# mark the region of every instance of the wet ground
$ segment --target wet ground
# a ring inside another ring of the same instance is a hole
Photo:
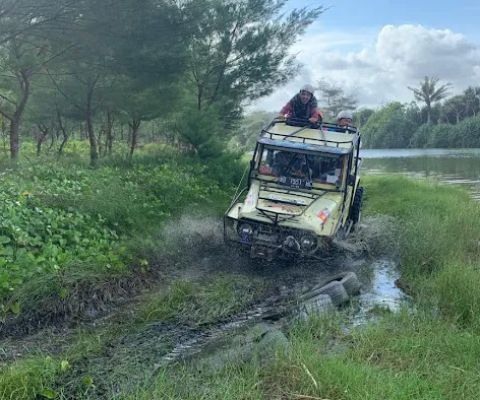
[[[52,327],[34,335],[18,340],[11,338],[0,342],[0,362],[5,364],[33,353],[57,354],[67,349],[79,329],[87,329],[93,335],[103,327],[118,324],[119,331],[104,350],[91,359],[87,358],[77,365],[70,378],[73,383],[76,377],[93,370],[106,386],[98,385],[94,397],[101,398],[109,386],[121,382],[129,386],[152,378],[161,367],[202,354],[209,348],[216,348],[241,332],[258,323],[267,323],[282,329],[295,318],[301,307],[301,297],[329,281],[338,272],[354,271],[362,283],[361,293],[342,311],[350,315],[351,327],[370,321],[378,309],[396,311],[407,298],[395,284],[399,276],[395,262],[395,233],[392,220],[379,218],[366,219],[358,230],[347,242],[338,243],[323,259],[291,263],[281,262],[253,262],[246,256],[225,247],[221,238],[218,221],[190,220],[181,221],[166,230],[168,239],[187,250],[174,261],[167,273],[171,279],[194,280],[203,279],[225,273],[262,280],[266,285],[265,296],[241,313],[205,325],[152,321],[139,330],[122,332],[122,321],[134,318],[135,307],[127,305],[102,318],[72,329]],[[73,399],[76,391],[71,389]]]

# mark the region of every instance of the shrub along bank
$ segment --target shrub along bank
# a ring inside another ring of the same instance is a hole
[[[52,158],[38,159],[34,166],[27,160],[15,166],[4,165],[0,193],[0,308],[4,315],[10,312],[20,314],[29,307],[39,307],[38,298],[53,295],[60,301],[72,295],[71,289],[107,281],[132,274],[132,267],[139,265],[144,271],[151,261],[142,258],[141,244],[159,231],[166,220],[179,216],[184,211],[194,213],[200,209],[207,209],[214,213],[224,208],[229,198],[228,192],[241,173],[240,168],[230,168],[230,174],[220,183],[218,173],[225,160],[220,158],[204,163],[189,157],[183,157],[168,147],[148,146],[130,163],[117,159],[111,159],[96,169],[88,168],[87,160],[77,159],[56,161]]]

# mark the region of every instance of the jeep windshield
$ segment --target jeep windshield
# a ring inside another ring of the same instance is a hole
[[[341,155],[324,153],[307,153],[290,151],[264,147],[262,152],[258,170],[259,174],[270,178],[267,180],[286,186],[293,188],[310,189],[318,185],[315,184],[334,186],[338,189],[342,185],[344,168],[347,158],[345,155]]]

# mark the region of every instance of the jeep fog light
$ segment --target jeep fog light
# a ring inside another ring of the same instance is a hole
[[[249,224],[242,224],[238,229],[238,233],[241,239],[241,242],[246,243],[250,243],[253,232],[253,227]]]
[[[314,250],[317,246],[317,238],[311,235],[306,235],[301,237],[300,242],[301,249],[304,251],[310,251]]]

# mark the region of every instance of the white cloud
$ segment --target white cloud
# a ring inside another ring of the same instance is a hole
[[[432,76],[440,78],[441,82],[452,82],[454,92],[460,92],[470,85],[477,85],[480,78],[480,44],[469,41],[464,35],[445,29],[435,29],[417,25],[386,25],[377,32],[369,35],[364,32],[347,34],[326,33],[314,34],[304,38],[292,48],[292,53],[297,55],[297,60],[304,65],[302,72],[284,87],[277,90],[271,95],[254,103],[250,108],[277,110],[306,82],[314,83],[323,78],[343,86],[346,92],[355,94],[362,106],[377,106],[396,100],[403,102],[411,101],[413,97],[407,86],[417,86],[424,76]]]

